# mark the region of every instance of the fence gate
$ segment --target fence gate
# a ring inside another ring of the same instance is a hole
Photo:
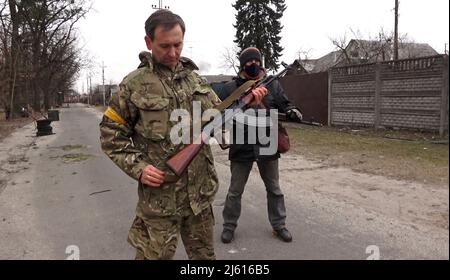
[[[328,72],[324,72],[320,73],[296,75],[285,76],[280,80],[286,95],[293,104],[300,108],[304,116],[304,120],[309,121],[314,121],[326,125],[328,120]]]

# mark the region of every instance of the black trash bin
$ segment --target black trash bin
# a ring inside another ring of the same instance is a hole
[[[52,121],[59,121],[59,110],[48,110],[48,119]]]
[[[53,134],[52,129],[51,125],[50,127],[51,120],[47,119],[42,119],[44,120],[36,120],[37,126],[37,131],[36,136],[40,136],[51,135]]]

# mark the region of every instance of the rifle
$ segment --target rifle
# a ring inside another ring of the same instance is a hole
[[[323,125],[323,124],[316,122],[312,121],[308,121],[301,119],[303,120],[298,120],[294,122],[296,122],[307,125],[322,127]],[[284,113],[278,113],[278,120],[283,121],[288,121],[288,118],[286,114]]]
[[[222,128],[224,124],[233,119],[239,112],[244,110],[253,100],[253,95],[249,93],[255,88],[262,86],[266,87],[276,80],[284,76],[291,67],[282,61],[284,69],[279,73],[273,76],[268,76],[261,80],[257,81],[249,81],[245,83],[238,88],[226,99],[218,106],[222,118],[215,118],[204,125],[202,129],[202,132],[193,143],[186,146],[173,156],[166,162],[167,167],[174,172],[177,176],[181,176],[192,161],[200,151],[207,139],[214,136],[214,132],[217,129]],[[235,109],[230,113],[225,114],[225,109],[229,108]]]
[[[312,121],[308,121],[303,120],[299,121],[299,122],[306,125],[308,125],[322,127],[323,127],[323,124],[316,122]]]

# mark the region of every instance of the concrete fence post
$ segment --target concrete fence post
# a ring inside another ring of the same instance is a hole
[[[443,136],[445,132],[448,125],[448,104],[449,82],[449,76],[448,66],[449,68],[448,59],[448,55],[445,55],[444,57],[442,82],[441,99],[440,121],[440,126],[439,130],[440,136]]]
[[[328,70],[328,126],[331,126],[332,124],[332,80],[332,69]]]
[[[375,84],[374,113],[374,125],[375,129],[379,129],[381,124],[381,91],[382,87],[381,74],[381,65],[380,63],[376,63],[375,68]]]

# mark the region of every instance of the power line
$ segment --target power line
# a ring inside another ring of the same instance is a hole
[[[159,0],[158,6],[156,5],[152,5],[152,8],[155,9],[159,10],[162,9],[169,9],[169,6],[163,6],[163,1],[161,0]]]

